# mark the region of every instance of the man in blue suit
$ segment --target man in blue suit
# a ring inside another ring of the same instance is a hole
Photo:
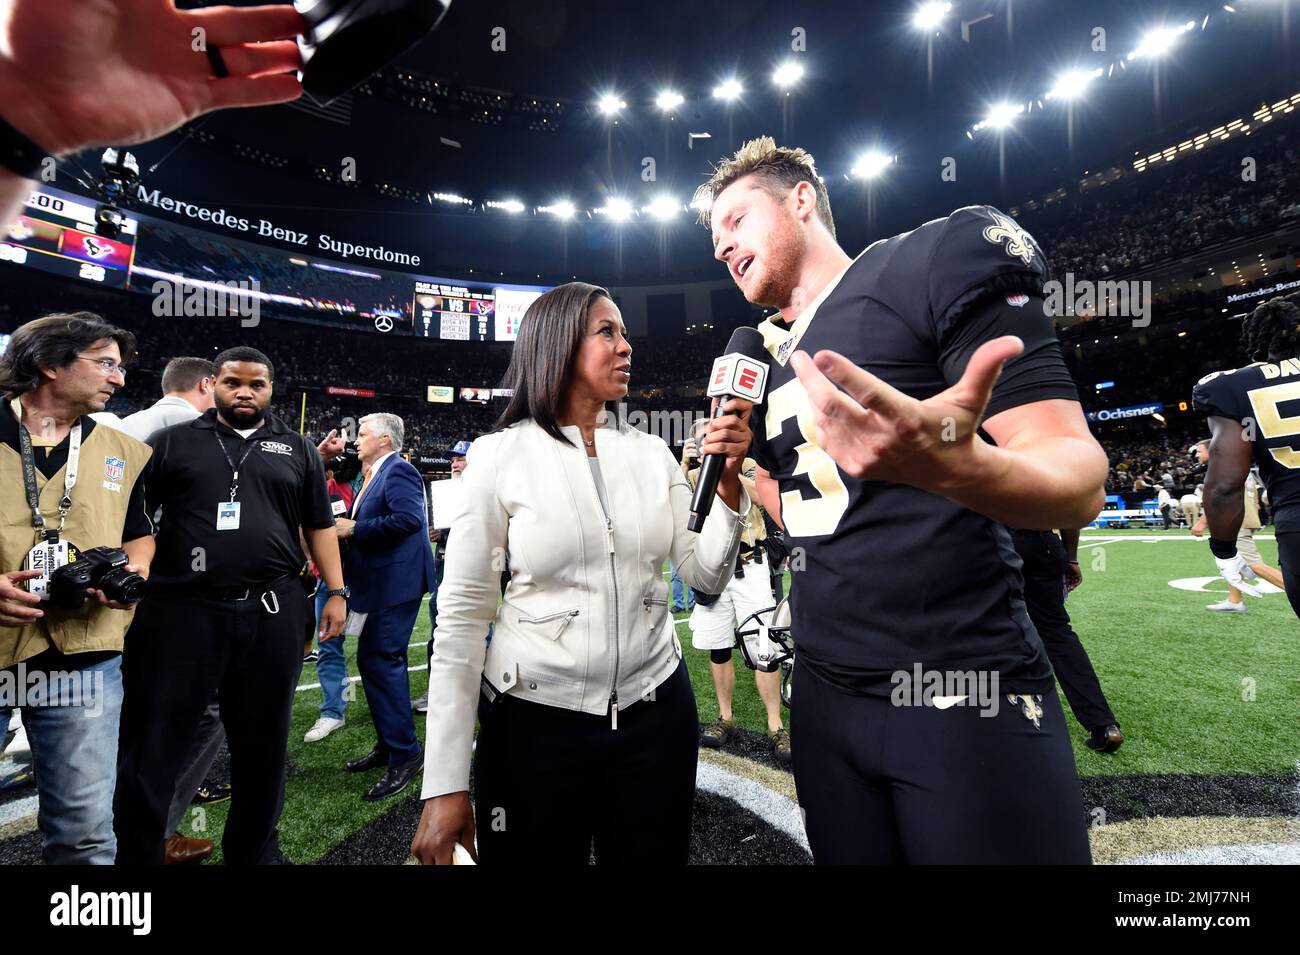
[[[358,772],[384,767],[385,773],[363,798],[374,801],[401,792],[423,767],[423,753],[416,735],[410,702],[407,655],[408,642],[424,596],[434,588],[434,570],[422,483],[417,469],[397,454],[403,446],[403,419],[385,412],[361,417],[357,445],[365,479],[348,518],[336,519],[337,533],[347,543],[344,553],[345,577],[351,589],[349,610],[366,616],[358,641],[358,667],[379,740],[369,754],[347,762],[347,771]]]

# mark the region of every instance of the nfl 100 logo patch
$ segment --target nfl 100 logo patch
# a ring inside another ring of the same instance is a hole
[[[112,456],[107,456],[104,461],[104,472],[105,478],[111,481],[120,481],[124,475],[125,465],[126,462],[122,459]]]

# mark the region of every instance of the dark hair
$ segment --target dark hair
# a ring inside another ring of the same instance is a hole
[[[116,342],[124,365],[136,355],[136,338],[132,333],[107,323],[99,314],[80,311],[72,313],[56,313],[28,322],[14,331],[5,354],[0,359],[0,388],[8,399],[33,391],[43,383],[42,369],[67,368],[78,358],[80,352],[106,340]]]
[[[213,377],[216,369],[211,361],[197,357],[178,357],[170,360],[164,369],[161,380],[161,387],[164,395],[191,391],[205,378]]]
[[[1247,358],[1253,361],[1267,361],[1277,358],[1291,357],[1300,354],[1300,306],[1280,298],[1274,298],[1258,306],[1243,323],[1241,333]]]
[[[274,368],[272,362],[263,352],[249,346],[235,346],[220,352],[212,361],[214,373],[219,374],[221,367],[227,362],[246,362],[262,364],[268,368],[268,380],[274,381]]]
[[[607,289],[580,282],[571,282],[552,289],[535,300],[525,312],[503,384],[505,388],[513,389],[513,397],[493,428],[499,431],[523,419],[531,419],[557,440],[574,443],[560,431],[559,418],[572,377],[575,360],[586,333],[589,309],[599,297],[613,300]]]

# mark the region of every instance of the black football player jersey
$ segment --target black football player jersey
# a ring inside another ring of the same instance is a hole
[[[798,654],[830,680],[860,693],[888,692],[890,675],[919,663],[927,669],[997,670],[1005,692],[1042,692],[1052,684],[1051,666],[1026,611],[1018,557],[1005,527],[948,499],[906,485],[849,477],[815,442],[812,408],[788,358],[795,351],[834,350],[917,400],[931,397],[956,383],[977,346],[1003,334],[1018,334],[1026,343],[1025,353],[1008,363],[996,387],[985,417],[1034,400],[1078,398],[1041,296],[1048,269],[1037,244],[1016,221],[988,206],[971,206],[892,238],[873,243],[788,327],[775,315],[759,326],[772,359],[766,398],[753,414],[754,458],[780,484],[781,516],[792,552],[791,608]]]
[[[1277,362],[1257,362],[1239,369],[1212,373],[1198,382],[1193,391],[1193,406],[1203,414],[1237,421],[1254,432],[1254,458],[1268,492],[1276,529],[1280,531],[1300,530],[1300,358],[1290,358]]]

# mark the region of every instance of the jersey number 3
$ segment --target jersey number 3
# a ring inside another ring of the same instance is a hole
[[[1283,417],[1279,409],[1281,402],[1300,399],[1300,381],[1253,389],[1248,394],[1259,431],[1265,439],[1276,439],[1300,435],[1300,416]],[[1269,448],[1275,460],[1283,466],[1290,469],[1300,468],[1300,451],[1293,447]]]
[[[835,532],[848,506],[848,493],[834,460],[816,444],[812,409],[800,381],[795,377],[768,394],[765,422],[766,436],[769,443],[779,438],[786,421],[795,417],[803,441],[796,446],[797,460],[793,475],[806,475],[819,496],[805,499],[799,491],[781,492],[781,519],[788,533],[801,537],[825,536]]]

